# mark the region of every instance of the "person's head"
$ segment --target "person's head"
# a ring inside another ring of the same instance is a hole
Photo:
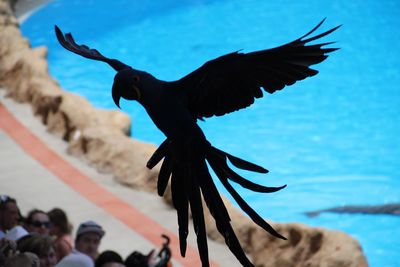
[[[77,231],[75,242],[75,249],[89,256],[95,261],[98,255],[98,250],[101,240],[105,233],[102,227],[93,221],[87,221],[80,224]]]
[[[148,263],[149,259],[151,256],[153,252],[152,250],[148,255],[143,255],[141,252],[135,251],[128,255],[124,262],[126,267],[144,267],[149,266]]]
[[[0,230],[4,231],[4,232],[9,230],[18,224],[21,217],[20,212],[15,199],[10,197],[6,195],[0,195]]]
[[[56,266],[59,267],[94,267],[94,263],[92,259],[88,255],[81,253],[76,253],[76,252],[70,254],[59,261]]]
[[[95,267],[125,267],[122,257],[117,253],[115,251],[107,250],[103,252],[102,252],[97,258],[95,262]]]
[[[49,217],[46,212],[43,211],[38,209],[32,209],[28,214],[26,218],[26,228],[28,232],[33,233],[37,233],[47,235],[49,234],[50,230],[51,223],[50,222]]]
[[[21,253],[26,252],[30,252],[35,254],[38,256],[40,263],[40,267],[50,267],[54,266],[57,262],[57,260],[54,247],[54,243],[53,239],[49,236],[36,233],[28,235],[22,238],[17,242],[18,246],[18,249]]]
[[[68,218],[66,214],[62,209],[58,208],[54,208],[48,212],[49,219],[51,223],[50,234],[57,236],[59,236],[65,234],[71,234],[72,229],[72,225],[69,223]]]

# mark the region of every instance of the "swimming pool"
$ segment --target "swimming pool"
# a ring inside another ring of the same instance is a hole
[[[307,218],[302,212],[347,204],[380,204],[400,202],[400,118],[399,114],[400,100],[399,86],[400,80],[400,34],[399,3],[395,0],[385,2],[357,0],[349,1],[307,1],[307,5],[293,1],[208,0],[164,1],[110,1],[55,1],[36,13],[22,25],[22,30],[34,46],[45,45],[49,47],[49,70],[65,89],[84,95],[97,107],[114,108],[110,93],[114,72],[107,65],[83,59],[65,51],[56,43],[52,25],[57,24],[65,31],[72,31],[76,39],[100,50],[103,54],[117,58],[137,68],[150,72],[160,79],[174,80],[198,67],[205,61],[242,48],[244,52],[272,47],[292,40],[304,34],[323,18],[328,17],[323,30],[341,24],[345,26],[324,40],[336,40],[340,49],[326,61],[316,67],[320,72],[317,76],[257,101],[251,108],[220,118],[210,119],[201,125],[212,144],[233,154],[261,164],[271,170],[267,176],[254,176],[255,181],[272,185],[288,184],[287,188],[275,194],[262,195],[239,190],[264,218],[282,222],[299,221],[310,225],[342,230],[360,240],[371,267],[397,266],[400,243],[400,217],[363,215],[323,214],[315,218]],[[164,139],[138,105],[122,102],[122,109],[131,115],[133,123],[132,133],[135,138],[158,144]]]

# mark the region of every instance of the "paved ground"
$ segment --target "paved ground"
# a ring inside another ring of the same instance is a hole
[[[180,257],[178,250],[177,228],[175,212],[164,204],[159,197],[144,192],[140,192],[117,184],[110,175],[98,173],[95,169],[90,167],[83,161],[71,156],[66,153],[66,144],[58,138],[48,133],[38,119],[33,116],[30,107],[24,104],[19,104],[4,97],[4,90],[0,90],[0,194],[8,194],[16,198],[23,214],[33,208],[39,208],[47,211],[54,207],[60,207],[65,210],[76,228],[80,222],[90,219],[97,221],[105,228],[106,234],[101,245],[101,250],[112,249],[125,256],[135,250],[146,252],[159,247],[163,241],[160,236],[163,232],[167,234],[173,239],[171,245],[173,250],[174,266],[200,266],[194,234],[191,230],[189,241],[189,247],[186,258]],[[240,266],[230,253],[226,246],[210,241],[209,246],[210,256],[213,266]]]

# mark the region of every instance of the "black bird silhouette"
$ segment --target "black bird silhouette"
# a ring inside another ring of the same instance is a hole
[[[252,182],[240,176],[228,166],[227,161],[237,168],[260,173],[269,172],[262,167],[229,154],[214,147],[209,143],[197,123],[197,119],[223,115],[250,106],[255,99],[263,96],[262,87],[267,93],[272,93],[305,78],[315,75],[319,72],[309,67],[321,62],[327,58],[327,54],[338,48],[323,48],[332,42],[311,45],[307,44],[335,31],[340,25],[313,37],[309,36],[316,31],[324,21],[324,19],[308,33],[296,40],[275,48],[248,53],[233,52],[207,62],[201,67],[177,81],[169,82],[159,80],[150,74],[133,68],[115,59],[107,58],[96,50],[76,43],[70,33],[65,34],[55,25],[56,36],[61,45],[69,51],[90,59],[106,62],[117,71],[112,88],[112,97],[118,108],[120,98],[137,101],[143,106],[154,123],[165,134],[166,139],[157,149],[147,163],[147,167],[151,169],[163,159],[158,178],[158,195],[163,196],[170,178],[173,204],[177,212],[181,256],[185,256],[187,243],[189,208],[191,212],[200,256],[203,266],[209,266],[207,241],[201,194],[215,222],[217,229],[225,239],[226,244],[243,266],[253,266],[245,254],[232,228],[229,215],[209,172],[207,161],[223,185],[242,209],[253,221],[272,235],[282,239],[286,239],[277,232],[253,210],[233,188],[230,181],[237,183],[246,188],[256,192],[268,193],[275,192],[285,187],[267,187]]]

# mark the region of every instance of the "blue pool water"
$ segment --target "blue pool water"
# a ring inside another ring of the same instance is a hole
[[[95,47],[107,56],[117,58],[139,69],[146,70],[161,79],[172,80],[177,79],[217,56],[241,49],[245,52],[272,47],[292,40],[304,34],[323,18],[328,17],[323,29],[328,29],[339,24],[345,24],[341,29],[323,40],[336,42],[341,49],[315,68],[321,71],[317,76],[265,97],[246,110],[223,117],[210,119],[200,125],[214,145],[231,153],[263,165],[271,171],[268,175],[252,175],[253,180],[269,185],[289,184],[287,188],[275,194],[262,195],[239,189],[252,206],[266,218],[281,222],[297,221],[311,225],[344,231],[359,240],[372,267],[399,267],[400,237],[400,217],[388,216],[325,214],[315,218],[307,218],[302,212],[336,206],[354,204],[380,204],[400,202],[400,71],[400,17],[400,4],[397,0],[377,1],[368,0],[338,1],[309,0],[306,5],[301,1],[201,0],[127,1],[82,1],[60,0],[51,3],[28,19],[22,26],[23,33],[31,40],[33,46],[45,45],[49,47],[49,70],[65,89],[85,96],[97,107],[114,109],[110,93],[114,71],[105,64],[90,61],[67,52],[56,43],[52,25],[57,24],[65,31],[71,31],[79,42]],[[150,121],[141,107],[124,101],[121,108],[132,116],[132,137],[158,144],[164,138]]]

